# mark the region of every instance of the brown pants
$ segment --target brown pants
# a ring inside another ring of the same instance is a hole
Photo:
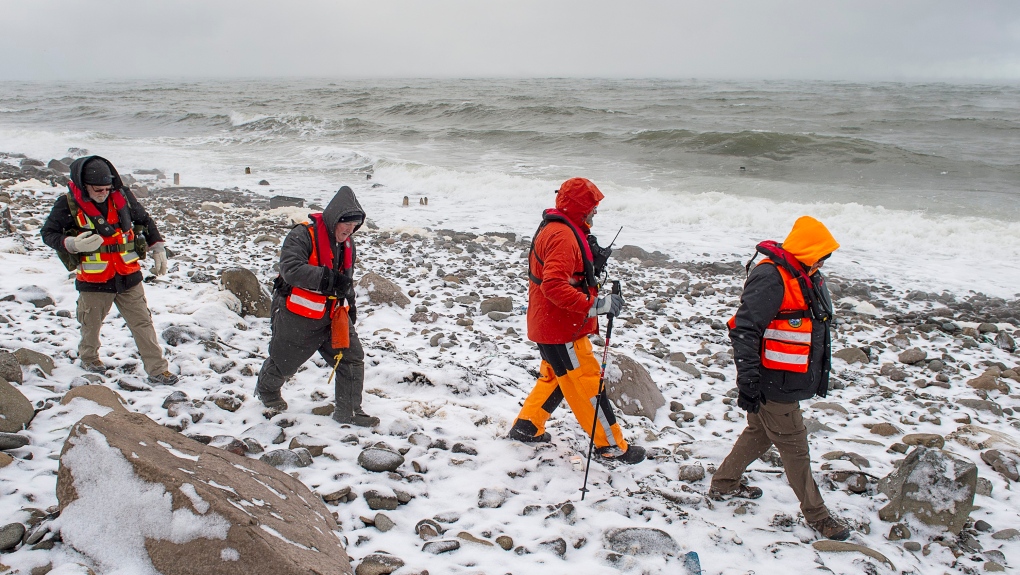
[[[150,375],[162,373],[168,369],[168,363],[163,357],[141,283],[121,293],[97,292],[80,292],[77,304],[77,318],[80,324],[81,340],[79,346],[79,356],[82,361],[99,361],[100,331],[104,320],[115,303],[131,332],[141,357],[146,373]]]
[[[732,492],[738,488],[742,474],[748,465],[767,451],[771,445],[775,445],[781,457],[788,480],[801,504],[801,510],[806,520],[812,522],[824,519],[829,513],[811,473],[807,433],[798,402],[790,403],[769,402],[761,406],[758,414],[747,413],[747,426],[736,441],[730,453],[722,463],[712,478],[712,489],[725,493]]]

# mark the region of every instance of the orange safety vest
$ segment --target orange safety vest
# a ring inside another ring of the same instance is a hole
[[[134,234],[130,226],[125,230],[120,227],[120,210],[126,206],[126,201],[118,189],[111,192],[105,221],[116,230],[111,236],[103,236],[103,243],[97,251],[78,254],[80,260],[76,272],[76,278],[80,281],[91,283],[105,283],[117,275],[126,276],[140,271],[139,258],[134,245]],[[97,217],[100,224],[104,223],[97,207],[91,202],[85,204],[80,190],[71,182],[70,187],[78,207],[74,214],[76,226],[81,229],[96,231],[96,226],[92,219]]]
[[[336,300],[334,296],[320,293],[316,291],[293,286],[286,300],[286,308],[293,313],[308,318],[317,320],[324,317],[330,300]],[[321,214],[312,214],[313,222],[305,225],[311,237],[312,250],[310,254],[308,264],[314,266],[323,266],[329,269],[333,269],[333,253],[326,227]],[[344,243],[345,248],[342,272],[349,270],[353,265],[353,242],[349,236]],[[319,252],[324,256],[320,261]]]
[[[788,270],[769,259],[763,259],[758,265],[769,263],[774,265],[779,272],[784,284],[784,297],[778,314],[768,325],[763,335],[761,350],[761,358],[762,366],[768,369],[804,373],[808,371],[813,326],[808,304],[798,281]],[[731,329],[735,328],[735,316],[729,320],[727,325]]]

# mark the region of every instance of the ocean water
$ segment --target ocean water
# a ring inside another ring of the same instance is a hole
[[[758,240],[783,238],[797,216],[810,213],[827,224],[844,247],[826,264],[829,271],[852,277],[877,279],[899,288],[1015,296],[1020,284],[1020,86],[882,83],[670,81],[660,80],[273,80],[180,82],[48,83],[0,83],[0,149],[47,160],[79,147],[110,158],[123,173],[148,167],[181,174],[183,185],[246,189],[266,195],[285,194],[323,203],[340,184],[352,185],[371,217],[384,227],[508,231],[530,236],[559,183],[572,175],[591,178],[606,193],[594,230],[605,240],[623,226],[618,242],[661,251],[681,260],[746,260]]]

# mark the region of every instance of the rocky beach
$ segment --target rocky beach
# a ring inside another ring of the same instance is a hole
[[[173,186],[159,170],[134,170],[132,187],[158,224],[171,254],[169,275],[145,279],[146,296],[178,385],[149,386],[124,322],[114,311],[103,326],[102,360],[115,368],[105,376],[86,373],[78,365],[74,282],[37,232],[66,181],[66,162],[0,152],[0,424],[0,573],[187,573],[189,558],[206,558],[205,541],[235,541],[226,526],[251,521],[274,533],[274,544],[319,558],[337,573],[377,574],[684,573],[695,551],[705,574],[781,573],[809,564],[832,573],[967,573],[1006,571],[1020,566],[1020,501],[1011,492],[1019,480],[1020,300],[969,293],[931,293],[896,285],[893,279],[828,276],[837,311],[829,396],[803,402],[816,479],[831,510],[855,528],[847,543],[823,541],[805,524],[774,449],[749,469],[748,479],[766,492],[761,500],[716,502],[705,497],[710,477],[744,426],[725,323],[736,309],[745,272],[742,260],[684,261],[634,245],[618,246],[609,265],[610,279],[622,281],[627,306],[614,325],[607,380],[626,436],[649,450],[649,460],[631,467],[592,461],[587,496],[580,500],[588,438],[563,408],[550,420],[551,443],[534,446],[504,439],[538,372],[538,351],[526,338],[528,232],[393,227],[374,213],[355,238],[359,248],[357,328],[366,349],[365,409],[383,421],[376,429],[342,426],[332,421],[330,365],[315,357],[282,390],[291,407],[280,415],[266,411],[252,393],[270,336],[267,301],[282,239],[293,225],[318,207],[249,190]],[[259,501],[262,483],[224,483],[239,466],[251,481],[272,470],[272,492],[299,494],[273,515],[230,500]],[[204,572],[228,573],[234,564],[268,565],[240,542],[218,550],[220,563]],[[72,477],[89,477],[109,458],[112,470],[117,489],[74,490]],[[131,494],[132,481],[161,486],[172,503],[166,510]],[[145,533],[143,538],[88,535],[97,522]],[[363,197],[387,182],[366,180],[356,192]],[[222,456],[214,477],[192,482]],[[140,445],[137,461],[110,453],[131,453],[130,440]]]

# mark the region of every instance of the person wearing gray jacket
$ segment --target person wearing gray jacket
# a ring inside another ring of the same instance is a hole
[[[271,309],[271,338],[268,357],[259,372],[255,393],[266,407],[278,411],[287,410],[287,404],[281,393],[282,386],[315,351],[331,366],[336,365],[334,420],[340,423],[368,427],[379,424],[379,418],[366,414],[361,407],[364,381],[364,352],[354,325],[357,317],[353,278],[353,271],[357,256],[352,236],[364,224],[365,214],[350,186],[342,186],[322,213],[309,214],[309,223],[295,226],[284,240],[281,250],[279,275],[274,282],[274,293]],[[342,349],[333,348],[331,324],[336,313],[347,313],[349,318],[349,347]]]

